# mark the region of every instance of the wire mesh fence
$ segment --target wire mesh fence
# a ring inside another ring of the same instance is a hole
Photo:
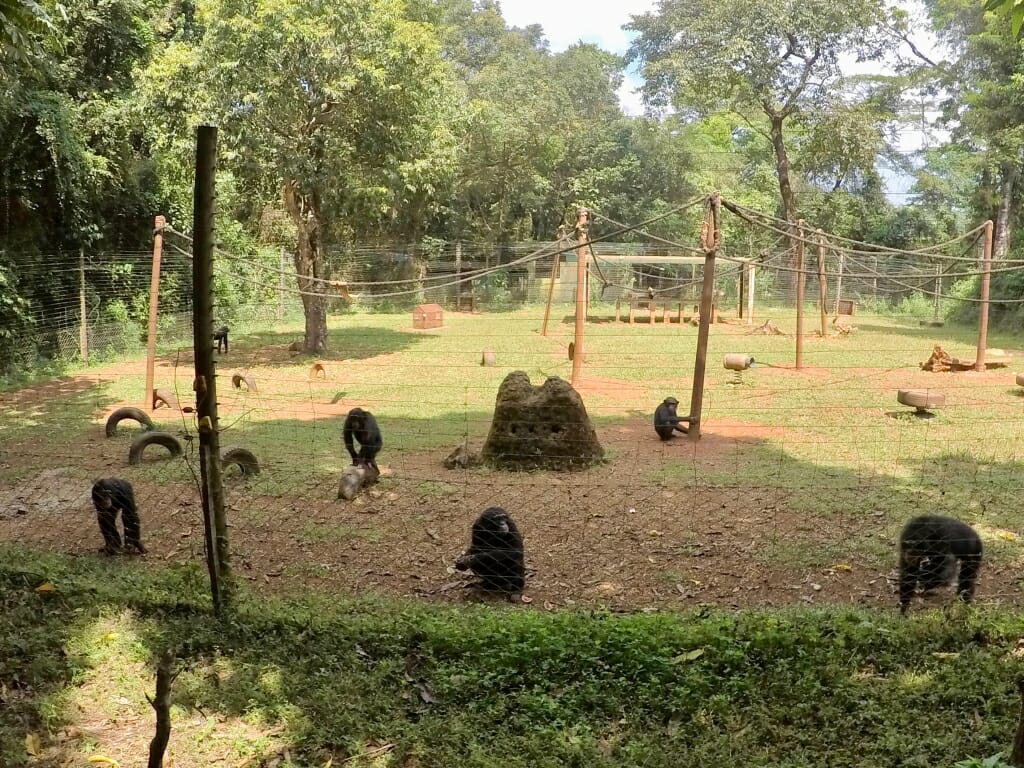
[[[829,239],[819,268],[811,234],[804,248],[802,367],[795,367],[797,247],[752,219],[727,222],[720,253],[700,440],[660,439],[652,422],[656,407],[672,396],[684,415],[691,396],[703,251],[666,242],[597,242],[588,250],[588,312],[578,396],[541,387],[550,376],[570,379],[578,246],[574,240],[491,248],[461,244],[357,249],[327,256],[332,281],[347,283],[351,302],[329,291],[328,350],[305,355],[302,298],[281,252],[217,254],[217,319],[230,327],[230,347],[218,356],[218,397],[224,454],[227,499],[236,573],[260,590],[290,592],[310,588],[458,601],[473,593],[470,573],[503,577],[518,574],[517,536],[525,549],[522,596],[541,607],[603,604],[626,610],[706,604],[729,606],[834,603],[896,605],[896,537],[907,518],[926,511],[968,519],[986,542],[978,600],[1022,603],[1014,572],[1022,524],[1013,508],[1023,480],[1019,434],[1023,388],[1015,378],[1015,335],[993,330],[986,371],[973,371],[976,304],[965,286],[980,277],[976,234],[924,253],[895,252]],[[142,379],[148,255],[91,256],[85,282],[90,365],[71,376],[4,395],[3,537],[76,552],[96,549],[99,537],[82,535],[92,514],[89,490],[96,476],[124,476],[134,484],[150,559],[158,563],[191,560],[202,553],[193,386],[188,239],[168,234],[160,296],[155,386],[170,397],[156,410]],[[345,417],[357,407],[372,414],[384,438],[364,485],[347,500],[340,485],[354,463],[342,440]],[[69,295],[40,313],[35,331],[68,357],[76,355],[80,282],[68,280]],[[125,406],[141,407],[155,429],[176,439],[129,456],[137,431],[129,418],[105,437],[106,418]],[[921,369],[938,344],[956,364],[941,372]],[[551,456],[576,457],[570,472],[542,468]],[[727,354],[749,355],[754,367],[725,368]],[[898,402],[900,390],[917,391],[923,407]],[[493,525],[480,514],[495,506],[507,514]],[[131,264],[135,283],[117,277],[123,264]],[[993,268],[1012,275],[1020,266],[1009,260]]]

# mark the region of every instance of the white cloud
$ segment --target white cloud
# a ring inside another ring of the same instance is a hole
[[[642,14],[655,8],[657,0],[619,0],[615,3],[596,3],[592,0],[502,0],[501,5],[503,16],[510,25],[521,27],[536,23],[542,26],[553,51],[560,51],[582,40],[619,54],[626,53],[630,40],[622,26],[630,21],[631,15]]]

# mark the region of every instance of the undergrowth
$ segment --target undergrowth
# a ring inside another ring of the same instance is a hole
[[[152,734],[152,712],[140,692],[151,691],[153,662],[167,646],[176,649],[181,673],[174,684],[171,750],[177,764],[322,766],[329,760],[359,766],[531,766],[943,766],[1004,751],[1013,735],[1018,704],[1014,682],[1022,667],[1016,649],[1024,618],[996,612],[918,612],[909,619],[842,608],[763,612],[617,615],[602,611],[555,612],[505,605],[455,607],[389,600],[342,601],[319,597],[288,603],[240,596],[228,621],[212,618],[201,568],[136,569],[131,561],[47,556],[10,546],[0,549],[0,751],[5,766],[76,764],[99,752],[128,765],[143,764],[142,748]],[[137,723],[135,747],[81,727],[97,709],[123,731]],[[83,730],[79,739],[60,740],[73,727]]]

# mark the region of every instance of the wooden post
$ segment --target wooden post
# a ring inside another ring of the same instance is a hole
[[[705,253],[705,260],[700,304],[698,332],[689,418],[688,437],[693,441],[699,440],[701,427],[703,393],[707,356],[707,348],[714,301],[715,263],[720,237],[720,198],[717,192],[710,197],[708,215],[706,221],[706,241],[702,243]]]
[[[220,616],[230,596],[230,576],[228,538],[221,473],[215,361],[212,336],[213,324],[213,266],[215,175],[217,146],[217,127],[201,125],[197,129],[194,197],[193,268],[193,310],[196,407],[200,465],[202,503],[206,533],[207,560],[210,573],[214,610]]]
[[[804,222],[801,218],[796,225],[797,238],[796,243],[796,316],[795,369],[802,369],[803,340],[803,323],[805,278],[804,271]]]
[[[80,345],[80,355],[83,363],[88,363],[89,355],[88,339],[86,294],[85,285],[85,269],[84,248],[80,248],[79,269],[79,299],[80,321],[79,337]]]
[[[577,386],[580,380],[584,355],[584,325],[587,309],[586,283],[587,251],[585,244],[588,238],[589,213],[586,208],[581,207],[578,212],[578,220],[576,226],[577,248],[577,268],[574,340],[574,353],[572,362],[571,385]]]
[[[935,322],[939,321],[941,314],[941,309],[940,305],[942,282],[942,277],[943,269],[941,265],[936,265],[936,273],[934,293],[934,309],[933,318]]]
[[[738,305],[738,319],[743,320],[744,316],[745,292],[746,274],[745,264],[741,264],[738,270],[737,297]]]
[[[1018,723],[1013,742],[1010,758],[1010,764],[1016,768],[1024,768],[1024,677],[1018,678],[1016,686],[1021,699],[1021,703],[1018,716]]]
[[[746,324],[753,324],[754,308],[755,284],[755,266],[752,261],[747,264],[745,268],[747,272],[747,309]]]
[[[984,245],[982,261],[982,270],[979,311],[979,327],[975,371],[985,371],[985,360],[989,314],[990,283],[993,242],[993,222],[989,220],[985,222]]]
[[[827,312],[827,287],[825,271],[825,242],[822,230],[818,229],[817,232],[818,239],[817,252],[817,265],[819,289],[820,333],[822,338],[826,338],[827,332],[826,318]]]
[[[281,247],[279,258],[278,294],[277,321],[283,321],[284,317],[284,308],[286,288],[285,274],[288,270],[288,261],[285,248]]]
[[[548,293],[543,322],[541,336],[547,336],[547,332],[550,312],[553,298],[553,293],[559,270],[559,265],[561,254],[562,240],[558,240],[558,248],[554,256],[553,261]]]
[[[157,329],[158,301],[162,251],[162,232],[166,222],[165,216],[156,216],[154,222],[154,239],[151,272],[147,350],[145,394],[143,409],[153,409],[155,404],[153,396],[155,388],[155,349]]]
[[[839,303],[842,298],[842,286],[843,274],[845,266],[846,252],[842,249],[839,253],[839,263],[837,281],[835,305],[834,306],[834,314],[838,315]]]

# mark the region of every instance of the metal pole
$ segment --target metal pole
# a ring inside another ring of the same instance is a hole
[[[796,326],[795,369],[802,369],[803,341],[803,311],[805,282],[804,267],[804,222],[801,218],[796,225],[797,236],[796,243],[796,267],[797,271],[796,290]]]
[[[145,395],[143,408],[154,409],[155,371],[155,350],[157,330],[158,300],[163,239],[162,234],[166,221],[164,216],[156,216],[154,222],[154,240],[151,273],[147,351]]]
[[[229,553],[221,474],[215,362],[212,339],[213,321],[213,265],[215,178],[217,143],[217,127],[199,126],[197,130],[194,199],[193,288],[195,383],[203,509],[207,530],[207,553],[214,607],[219,616],[229,596],[230,582]]]
[[[936,274],[934,294],[934,321],[939,321],[941,313],[940,303],[942,282],[942,275],[943,269],[941,265],[936,265]]]
[[[559,247],[558,251],[554,255],[547,299],[542,328],[542,335],[547,336],[548,323],[553,297],[553,293],[559,269],[559,265],[561,256],[560,252],[562,240],[560,239],[558,243]]]
[[[839,253],[839,262],[835,303],[834,308],[834,313],[838,316],[839,304],[842,297],[842,286],[843,274],[845,266],[846,252],[841,250]]]
[[[283,247],[280,249],[279,260],[278,297],[277,318],[278,321],[283,321],[284,317],[284,310],[286,286],[286,276],[285,274],[288,270],[288,264],[286,251]]]
[[[582,365],[584,354],[584,324],[587,312],[586,278],[587,270],[587,253],[586,242],[588,238],[589,213],[586,208],[581,207],[578,211],[578,218],[576,226],[577,248],[577,267],[574,342],[574,351],[572,363],[571,384],[577,387],[582,371]]]
[[[981,285],[979,311],[979,327],[975,371],[985,371],[985,360],[989,314],[990,282],[993,245],[993,222],[989,220],[985,222]]]
[[[746,269],[744,264],[739,267],[738,288],[738,318],[742,320],[744,317],[744,309],[745,297]]]
[[[747,313],[746,320],[747,324],[752,324],[753,321],[755,296],[755,266],[753,262],[746,264],[747,278]]]
[[[825,273],[825,242],[822,230],[818,229],[817,264],[819,288],[820,333],[822,338],[826,337],[827,293],[827,287]]]
[[[460,299],[462,291],[461,277],[462,263],[462,245],[461,240],[456,242],[455,255],[455,312],[461,311]]]
[[[718,193],[714,193],[709,200],[708,228],[706,242],[702,244],[705,252],[705,259],[702,285],[698,332],[689,418],[688,437],[693,441],[699,440],[701,431],[702,406],[710,323],[714,300],[715,262],[720,236],[720,198]]]
[[[80,355],[83,363],[88,363],[89,356],[88,339],[85,270],[84,248],[80,248],[79,271],[79,298],[80,320]]]

